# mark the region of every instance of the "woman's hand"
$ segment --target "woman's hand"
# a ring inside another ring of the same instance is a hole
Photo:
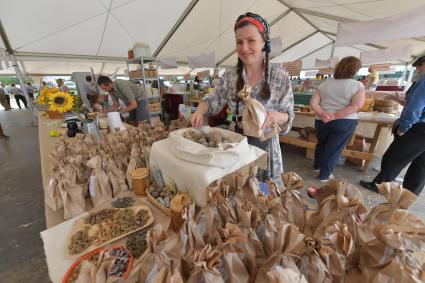
[[[325,123],[327,123],[333,120],[335,120],[335,117],[333,113],[328,113],[324,112],[320,115],[320,119]]]
[[[191,123],[192,127],[197,128],[201,127],[203,124],[203,120],[204,116],[203,113],[199,113],[202,111],[196,110],[190,117],[190,125]]]
[[[205,101],[201,101],[198,106],[196,111],[190,116],[189,121],[190,119],[190,124],[195,128],[199,128],[203,125],[203,121],[205,113],[207,113],[208,109],[208,105]]]
[[[406,101],[405,96],[405,94],[403,93],[396,92],[395,95],[389,94],[384,96],[385,99],[394,101],[404,106]]]
[[[275,112],[267,112],[267,115],[265,120],[262,126],[262,129],[265,129],[270,127],[275,124],[279,125],[283,125],[284,124],[288,121],[289,117],[287,113]]]

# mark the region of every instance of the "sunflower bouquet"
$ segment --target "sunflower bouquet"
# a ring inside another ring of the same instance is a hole
[[[56,111],[62,113],[69,111],[72,109],[74,102],[74,97],[68,93],[62,92],[57,88],[44,88],[40,91],[40,95],[37,99],[37,104],[47,106],[49,111]]]

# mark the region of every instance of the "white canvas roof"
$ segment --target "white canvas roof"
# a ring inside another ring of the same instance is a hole
[[[123,74],[127,67],[125,62],[128,49],[138,40],[148,43],[156,57],[176,57],[179,63],[187,63],[187,57],[210,52],[214,52],[217,65],[223,66],[236,65],[236,60],[233,27],[235,19],[241,14],[250,11],[260,14],[266,18],[271,26],[271,37],[282,37],[282,53],[274,58],[274,63],[303,59],[303,69],[314,69],[315,58],[328,59],[333,56],[343,57],[350,55],[359,56],[360,52],[395,46],[411,44],[413,57],[425,51],[425,29],[422,37],[384,42],[374,42],[352,46],[334,47],[338,23],[350,21],[368,21],[391,16],[425,5],[424,0],[239,0],[95,0],[88,1],[82,0],[67,1],[59,0],[26,1],[22,0],[0,0],[1,8],[0,17],[11,46],[24,71],[30,74],[69,74],[75,71],[88,71],[91,65],[96,72]],[[186,73],[190,71],[186,66],[178,69],[160,70],[164,74]],[[0,70],[0,74],[13,73],[13,69]],[[0,48],[5,49],[5,45],[0,40]]]

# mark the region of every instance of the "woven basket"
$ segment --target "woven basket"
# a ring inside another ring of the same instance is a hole
[[[60,112],[56,111],[47,110],[45,111],[48,116],[50,117],[48,118],[55,119],[62,119],[64,118],[64,114]]]
[[[171,215],[171,210],[163,205],[154,198],[150,193],[150,188],[151,187],[147,188],[145,192],[146,192],[146,196],[149,202],[156,208],[166,215],[169,216]]]

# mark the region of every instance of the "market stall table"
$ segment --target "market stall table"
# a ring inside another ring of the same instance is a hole
[[[391,127],[396,119],[396,115],[392,114],[373,112],[359,112],[359,122],[355,133],[365,136],[366,143],[371,143],[367,152],[346,149],[342,152],[344,156],[366,161],[362,167],[363,171],[366,172],[371,162],[376,154],[382,155],[392,140],[391,133]],[[314,127],[315,114],[312,112],[295,112],[295,118],[293,122],[293,127],[297,127],[301,128],[308,127]],[[306,148],[312,150],[316,147],[316,143],[307,141],[299,137],[290,134],[285,136],[280,136],[280,142]]]
[[[43,241],[46,260],[48,268],[49,276],[53,283],[61,282],[66,272],[76,259],[70,259],[65,256],[67,247],[67,243],[70,231],[71,231],[74,224],[77,220],[88,215],[90,211],[84,213],[48,229],[40,233]],[[157,224],[162,224],[166,229],[170,223],[170,218],[151,205],[151,204],[146,198],[136,197],[130,192],[129,193],[135,200],[134,205],[142,204],[148,206],[154,215],[154,223],[148,227],[152,227]],[[113,243],[115,245],[125,244],[125,237]],[[109,208],[111,205],[105,205],[95,209]],[[141,263],[136,261],[133,265],[133,270],[136,265]]]

